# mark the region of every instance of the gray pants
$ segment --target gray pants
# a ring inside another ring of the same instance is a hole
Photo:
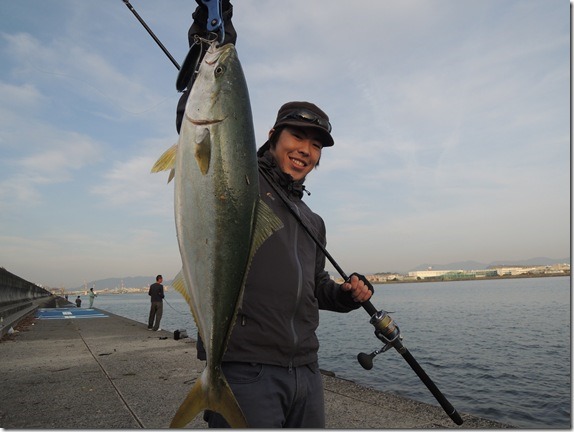
[[[248,363],[225,362],[221,367],[236,398],[246,418],[250,428],[325,428],[325,421],[323,386],[322,377],[317,364],[308,365],[290,369],[285,367]],[[222,416],[207,410],[205,418],[210,428],[225,428],[229,426]]]
[[[162,316],[163,310],[163,302],[152,302],[151,304],[148,322],[148,329],[152,329],[156,332],[159,328]],[[155,319],[155,325],[153,324]]]

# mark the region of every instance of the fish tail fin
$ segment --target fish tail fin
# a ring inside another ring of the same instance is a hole
[[[206,410],[214,411],[222,415],[232,428],[248,428],[246,419],[225,378],[221,374],[217,378],[216,385],[208,385],[207,380],[207,368],[194,385],[186,398],[179,408],[171,422],[170,428],[183,428],[195,418],[201,411]]]
[[[231,427],[236,428],[248,428],[248,424],[246,419],[232,391],[224,377],[222,376],[222,380],[220,388],[221,390],[221,395],[212,406],[211,409],[222,415]]]
[[[151,170],[152,173],[156,173],[162,171],[171,170],[170,175],[168,179],[168,183],[173,179],[174,175],[174,170],[176,162],[178,144],[176,143],[163,153],[155,163]]]

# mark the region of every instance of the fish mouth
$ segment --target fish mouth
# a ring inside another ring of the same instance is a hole
[[[217,124],[218,123],[223,122],[224,119],[194,119],[186,115],[186,116],[191,123],[198,126],[207,125]]]

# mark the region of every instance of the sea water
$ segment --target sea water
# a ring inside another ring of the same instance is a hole
[[[403,344],[457,411],[511,424],[523,428],[571,428],[571,301],[570,278],[566,277],[535,278],[417,283],[377,284],[372,302],[376,308],[386,310],[400,328]],[[359,384],[439,406],[438,402],[400,354],[393,348],[376,356],[372,370],[364,370],[355,358],[359,352],[369,353],[384,346],[375,335],[367,314],[362,308],[347,314],[320,311],[321,322],[317,332],[321,345],[319,352],[320,367]],[[93,306],[147,324],[150,297],[146,294],[124,294],[120,295],[98,295]],[[184,299],[176,291],[167,291],[161,327],[167,330],[185,329],[192,338],[198,332]]]

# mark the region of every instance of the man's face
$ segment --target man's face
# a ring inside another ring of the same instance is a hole
[[[312,128],[299,128],[288,126],[283,129],[278,138],[276,146],[271,151],[279,167],[283,172],[291,175],[295,181],[301,180],[318,164],[321,155],[322,145],[320,139],[320,134]]]

